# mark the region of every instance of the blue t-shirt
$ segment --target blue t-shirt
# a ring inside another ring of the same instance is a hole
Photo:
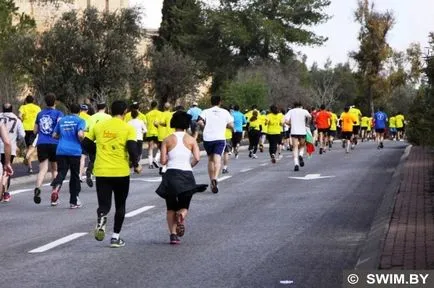
[[[86,127],[85,121],[79,117],[75,115],[69,115],[60,119],[55,128],[54,131],[59,137],[59,142],[56,153],[57,155],[70,156],[81,156],[82,152],[81,143],[78,136],[78,131],[84,131]]]
[[[202,111],[203,110],[199,108],[195,106],[196,107],[191,107],[187,112],[188,114],[192,116],[192,121],[197,121]]]
[[[247,124],[246,118],[245,118],[244,114],[238,111],[234,111],[233,110],[232,115],[234,119],[234,132],[242,132],[243,130],[243,125]]]
[[[379,111],[377,112],[376,112],[374,116],[375,124],[375,129],[384,129],[388,126],[386,125],[387,119],[387,115],[383,112]]]
[[[38,126],[38,138],[37,145],[44,144],[58,144],[58,140],[53,138],[52,135],[59,119],[59,118],[63,117],[63,113],[61,111],[51,108],[45,108],[40,112],[38,114],[35,122]]]

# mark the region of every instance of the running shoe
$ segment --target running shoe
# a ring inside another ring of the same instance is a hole
[[[319,152],[320,155],[323,154],[323,148],[321,148],[320,147]]]
[[[176,215],[176,223],[177,225],[176,230],[177,236],[182,237],[185,233],[184,217],[183,216],[181,213],[177,212]]]
[[[383,142],[380,142],[380,148],[383,149],[384,147]]]
[[[123,239],[119,238],[120,239],[112,238],[111,237],[110,243],[110,247],[113,248],[117,248],[124,247],[125,245],[125,241]]]
[[[160,168],[160,166],[155,159],[152,163],[155,168]]]
[[[295,165],[294,170],[295,172],[299,171],[299,166],[297,165]]]
[[[3,193],[3,197],[2,201],[5,202],[9,202],[11,200],[11,196],[9,192],[5,192]]]
[[[219,192],[217,180],[216,179],[212,179],[214,180],[211,180],[211,189],[212,193],[216,194],[217,193]]]
[[[264,148],[263,144],[260,144],[259,146],[259,150],[262,154],[264,152]]]
[[[223,169],[222,172],[222,174],[228,174],[229,173],[228,169]]]
[[[275,154],[272,154],[271,157],[271,161],[274,165],[276,163],[276,159]]]
[[[352,144],[351,146],[351,150],[354,150],[355,148],[355,144]]]
[[[33,169],[31,168],[28,169],[28,174],[33,174]]]
[[[153,165],[149,165],[148,169],[149,168],[150,169],[154,169],[154,166]]]
[[[254,159],[258,159],[258,156],[255,154],[253,154],[252,157]]]
[[[329,149],[333,148],[332,147],[332,142],[329,142]]]
[[[41,198],[40,196],[41,192],[40,188],[35,188],[34,191],[34,197],[33,199],[35,204],[40,204],[41,202]]]
[[[249,158],[252,158],[253,154],[253,151],[249,151]]]
[[[304,167],[305,163],[304,164],[304,160],[302,156],[299,156],[299,162],[301,167]]]
[[[164,167],[159,167],[159,174],[160,176],[164,175],[163,168]]]
[[[235,152],[235,159],[238,159],[239,157],[239,156],[238,152]]]
[[[59,195],[58,197],[58,192],[54,191],[53,191],[51,195],[51,206],[56,206],[58,205],[58,201]]]
[[[76,204],[70,204],[70,209],[76,209],[82,207]]]
[[[105,237],[105,233],[107,221],[107,216],[100,216],[102,217],[98,217],[97,224],[94,233],[95,239],[98,241],[103,241]]]
[[[176,234],[171,234],[170,237],[170,244],[173,245],[180,244],[180,240]]]
[[[92,176],[91,173],[86,172],[86,183],[91,189],[93,186]]]
[[[77,201],[76,202],[79,207],[83,206],[82,205],[82,203],[80,199],[78,198],[80,197],[77,197]]]

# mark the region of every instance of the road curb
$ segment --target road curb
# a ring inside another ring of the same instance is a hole
[[[12,177],[11,182],[11,188],[15,185],[23,185],[33,183],[35,183],[37,178],[37,173],[34,174],[25,176],[17,177],[16,178]],[[44,180],[44,182],[51,181],[51,174],[52,173],[48,172]],[[146,158],[147,159],[142,159],[140,162],[141,165],[149,165],[148,159]],[[246,151],[248,148],[247,144],[242,146],[240,146],[239,151]],[[200,151],[200,156],[202,157],[207,155],[205,151]],[[64,179],[69,179],[69,173],[68,173],[66,178]],[[268,145],[263,145],[266,146]]]
[[[377,270],[379,267],[381,254],[384,246],[384,241],[388,231],[397,196],[402,182],[403,169],[413,146],[407,146],[393,175],[391,182],[387,188],[379,208],[376,213],[365,243],[361,250],[359,258],[355,267],[356,270]]]

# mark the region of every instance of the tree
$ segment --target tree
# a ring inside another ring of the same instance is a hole
[[[17,37],[14,41],[13,49],[8,50],[7,57],[11,66],[18,69],[24,74],[31,76],[32,83],[36,90],[42,93],[50,91],[56,93],[61,100],[67,103],[92,94],[95,98],[126,97],[129,80],[137,71],[133,70],[138,68],[145,69],[144,64],[138,66],[137,46],[144,33],[139,24],[140,15],[138,10],[132,9],[126,9],[113,13],[106,13],[100,14],[95,8],[85,9],[81,17],[74,11],[64,13],[51,30],[42,33],[24,37]]]
[[[375,113],[374,106],[374,98],[382,96],[375,92],[375,85],[378,84],[379,74],[382,69],[385,62],[390,56],[391,50],[387,42],[387,36],[394,24],[394,17],[392,13],[388,11],[384,13],[377,12],[374,8],[374,4],[370,5],[368,0],[359,0],[358,4],[358,8],[355,13],[356,20],[361,26],[358,38],[360,42],[360,46],[359,51],[351,53],[352,58],[354,58],[358,65],[362,84],[366,89],[366,96],[368,100],[371,113]]]
[[[310,71],[311,80],[311,84],[313,92],[313,101],[316,107],[324,105],[329,109],[333,107],[338,98],[337,92],[340,85],[336,78],[335,72],[332,66],[332,62],[329,58],[324,65],[323,69],[318,68],[317,64],[313,65]]]
[[[188,55],[184,55],[171,48],[171,47],[167,45],[163,47],[161,51],[155,50],[151,52],[149,56],[151,65],[148,77],[152,81],[155,93],[161,105],[164,105],[165,102],[169,102],[175,104],[177,100],[188,95],[195,95],[198,91],[198,87],[202,80],[201,74],[199,72],[201,69],[201,65]]]

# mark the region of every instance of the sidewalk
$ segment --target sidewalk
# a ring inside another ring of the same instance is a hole
[[[434,269],[434,169],[434,150],[429,148],[413,147],[406,163],[403,169],[402,180],[396,199],[395,205],[390,224],[384,243],[383,250],[380,260],[380,269],[417,270]]]

